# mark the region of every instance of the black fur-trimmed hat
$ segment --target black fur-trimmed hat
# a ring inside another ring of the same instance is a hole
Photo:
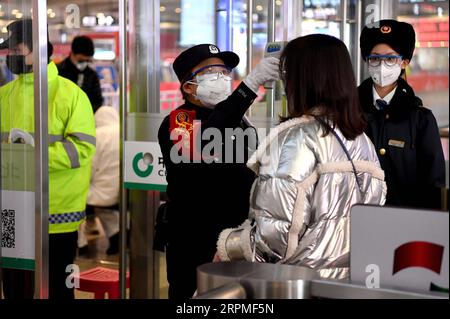
[[[411,60],[415,47],[416,38],[414,29],[411,24],[394,20],[380,20],[364,27],[360,37],[360,47],[362,56],[365,61],[368,55],[369,56],[373,48],[377,45],[383,43],[387,44],[405,59]]]

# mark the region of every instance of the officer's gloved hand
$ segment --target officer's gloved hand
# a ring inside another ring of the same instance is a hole
[[[273,57],[268,57],[262,59],[258,65],[247,75],[243,82],[253,91],[257,94],[259,86],[264,84],[266,82],[275,81],[280,79],[279,71],[279,67],[280,59]]]

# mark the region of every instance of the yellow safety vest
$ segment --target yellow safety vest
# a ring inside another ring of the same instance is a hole
[[[49,233],[64,233],[76,231],[85,217],[85,209],[90,180],[91,166],[91,160],[95,152],[95,124],[91,104],[86,94],[74,83],[69,80],[59,76],[56,65],[52,61],[48,65],[48,115],[49,151]],[[21,75],[15,80],[0,88],[1,128],[2,143],[6,140],[12,128],[18,128],[30,133],[34,134],[34,81],[33,72]]]

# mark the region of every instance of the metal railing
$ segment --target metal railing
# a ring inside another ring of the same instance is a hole
[[[405,290],[391,287],[369,288],[360,284],[351,283],[347,280],[326,280],[320,279],[317,273],[307,268],[281,264],[272,264],[241,262],[230,262],[226,263],[211,263],[200,266],[197,271],[198,279],[198,294],[193,299],[312,299],[316,298],[335,299],[449,299],[448,293]]]

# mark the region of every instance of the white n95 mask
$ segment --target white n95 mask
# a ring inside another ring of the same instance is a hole
[[[232,93],[231,86],[232,77],[226,76],[219,74],[205,74],[203,75],[197,76],[197,91],[195,97],[205,106],[209,108],[213,108],[219,103],[223,101],[229,97]]]
[[[393,66],[387,66],[382,62],[379,66],[375,67],[369,65],[369,73],[373,81],[379,86],[384,87],[391,85],[397,81],[401,73],[401,66],[397,64]]]
[[[79,62],[75,64],[77,65],[76,66],[79,71],[83,72],[88,66],[88,62]]]

